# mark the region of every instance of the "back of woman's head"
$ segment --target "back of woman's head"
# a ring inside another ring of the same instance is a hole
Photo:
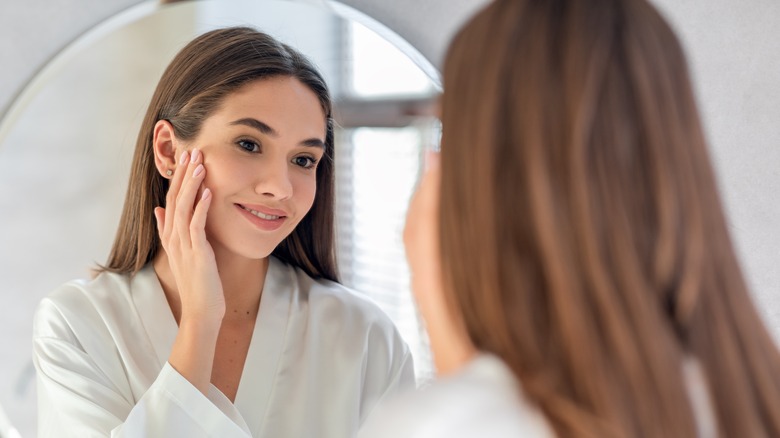
[[[519,377],[528,396],[540,406],[560,436],[681,437],[695,435],[696,423],[681,369],[684,358],[697,359],[708,383],[721,436],[780,436],[780,362],[775,348],[749,298],[728,234],[682,50],[672,31],[659,14],[644,0],[497,0],[478,15],[453,39],[444,70],[441,220],[443,270],[453,309],[461,314],[474,345],[502,357]]]
[[[217,29],[199,36],[183,48],[172,61],[162,76],[153,96],[139,132],[125,205],[116,239],[105,270],[124,273],[135,273],[155,256],[161,247],[154,220],[153,208],[164,205],[168,182],[155,167],[152,144],[154,126],[160,120],[169,120],[178,139],[186,142],[196,139],[204,120],[214,113],[226,96],[253,81],[282,76],[294,77],[318,96],[326,121],[325,154],[317,168],[317,191],[312,208],[293,232],[272,253],[279,258],[300,267],[313,277],[337,280],[337,275],[333,242],[334,212],[333,163],[334,151],[330,96],[325,82],[314,66],[299,52],[264,33],[245,27]]]

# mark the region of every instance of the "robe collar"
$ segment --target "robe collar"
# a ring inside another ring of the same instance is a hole
[[[286,342],[293,301],[298,291],[295,270],[274,257],[269,256],[269,262],[260,302],[258,314],[234,404],[254,435],[260,431],[269,408],[269,403],[282,363],[282,353]],[[178,329],[177,325],[158,278],[155,273],[151,262],[135,275],[131,283],[132,296],[145,329],[150,340],[161,369],[168,360]]]

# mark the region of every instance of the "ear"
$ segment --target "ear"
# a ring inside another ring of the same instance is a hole
[[[177,157],[182,151],[183,147],[176,138],[174,129],[171,123],[166,120],[159,120],[155,125],[153,132],[153,147],[155,159],[155,164],[159,173],[165,178],[170,179],[177,165]]]

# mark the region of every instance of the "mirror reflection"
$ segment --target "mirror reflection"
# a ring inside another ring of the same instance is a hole
[[[161,6],[149,2],[118,17],[69,48],[32,82],[0,124],[0,214],[2,251],[0,290],[3,295],[3,348],[1,360],[6,378],[0,384],[0,403],[23,436],[35,435],[35,401],[33,371],[29,359],[32,314],[40,299],[64,282],[74,278],[88,278],[95,263],[104,263],[113,240],[124,200],[135,137],[154,88],[162,72],[176,52],[198,34],[219,27],[249,24],[300,50],[316,64],[332,91],[336,124],[336,172],[337,250],[342,282],[371,298],[391,317],[413,352],[418,380],[430,375],[429,357],[409,293],[400,233],[407,202],[418,172],[422,148],[436,139],[436,123],[430,112],[436,84],[387,41],[362,25],[344,20],[331,11],[287,1],[227,2],[200,1]]]

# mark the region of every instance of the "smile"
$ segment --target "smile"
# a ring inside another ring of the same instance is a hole
[[[265,231],[274,231],[282,227],[288,218],[283,210],[267,209],[261,206],[257,206],[256,208],[262,208],[265,212],[239,204],[234,204],[240,214],[258,229]]]
[[[269,215],[268,215],[258,211],[247,208],[242,205],[238,204],[241,208],[260,218],[267,220],[276,220],[283,216]]]

